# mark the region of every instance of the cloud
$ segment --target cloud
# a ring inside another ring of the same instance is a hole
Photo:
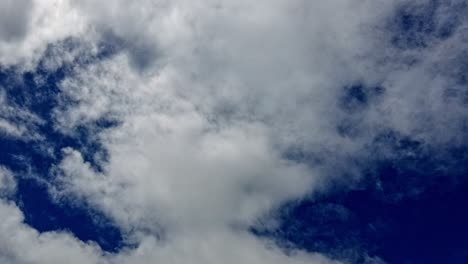
[[[82,33],[86,32],[86,23],[83,19],[83,16],[72,7],[70,1],[60,0],[21,0],[17,1],[7,0],[0,3],[0,25],[0,65],[5,67],[14,66],[27,70],[34,69],[39,60],[46,50],[48,45],[66,38],[80,36],[85,39]]]
[[[88,245],[78,240],[71,235],[63,231],[40,233],[23,223],[23,215],[17,206],[3,200],[0,203],[0,215],[3,219],[0,225],[0,259],[5,263],[13,264],[26,263],[61,263],[65,262],[72,263],[101,263],[98,246],[92,245]]]
[[[20,106],[14,105],[16,104],[10,102],[6,94],[3,90],[0,90],[0,131],[3,135],[18,139],[27,140],[25,141],[40,139],[41,137],[37,131],[37,127],[44,122],[41,118]]]
[[[306,254],[302,252],[293,252],[289,255],[284,254],[274,247],[256,239],[249,234],[240,233],[226,233],[222,232],[198,233],[192,235],[186,234],[181,237],[176,238],[175,243],[170,242],[166,244],[160,245],[153,239],[148,239],[144,241],[139,249],[129,254],[122,254],[116,257],[116,263],[151,263],[155,260],[163,260],[169,263],[219,263],[220,260],[226,263],[237,263],[241,261],[245,263],[298,263],[314,263],[321,264],[336,263],[316,254]]]
[[[0,167],[0,196],[2,197],[7,196],[15,192],[16,188],[16,182],[14,178],[14,174],[9,170],[3,167]]]
[[[0,38],[5,41],[13,41],[17,39],[20,39],[26,35],[29,27],[29,13],[32,8],[32,1],[28,0],[15,1],[8,0],[1,3],[1,15]]]
[[[76,263],[104,263],[99,259],[103,257],[98,246],[85,243],[74,238],[73,235],[63,231],[39,233],[38,231],[23,223],[24,219],[23,214],[17,205],[6,199],[15,193],[17,184],[14,173],[6,168],[0,166],[0,216],[3,220],[0,224],[0,261],[7,264],[38,263],[61,263],[65,262]]]
[[[31,11],[3,18],[9,22],[0,28],[0,63],[5,66],[17,65],[33,70],[40,60],[47,69],[56,69],[80,56],[83,50],[98,55],[100,45],[107,41],[118,48],[115,53],[90,63],[74,63],[62,82],[53,113],[54,128],[60,133],[73,136],[82,127],[93,127],[101,119],[117,120],[115,125],[93,134],[109,153],[109,159],[96,161],[103,170],[97,171],[79,150],[67,147],[62,150],[63,159],[53,167],[54,181],[50,182],[50,191],[58,201],[75,199],[103,212],[123,230],[129,243],[137,245],[112,255],[101,252],[97,246],[79,241],[71,235],[60,231],[42,234],[23,224],[21,214],[15,205],[2,202],[0,209],[5,215],[11,214],[10,228],[26,239],[13,240],[3,236],[6,259],[12,262],[58,262],[68,254],[89,263],[148,263],[156,261],[168,263],[238,263],[329,263],[333,262],[315,253],[296,251],[289,254],[247,231],[262,218],[288,202],[324,190],[333,180],[360,181],[359,161],[387,155],[388,146],[375,144],[376,138],[391,131],[435,147],[449,143],[454,145],[467,143],[460,132],[466,127],[466,103],[461,99],[466,91],[454,76],[465,50],[466,35],[464,23],[442,38],[418,28],[403,26],[393,17],[403,9],[413,12],[407,1],[355,1],[339,0],[320,3],[300,0],[286,1],[143,1],[129,3],[125,1],[21,1],[31,7]],[[35,115],[26,111],[14,113],[7,106],[0,109],[8,118],[0,124],[0,129],[12,135],[24,135],[27,127],[34,131],[37,121],[11,122],[12,118],[26,119]],[[408,37],[415,30],[425,45],[413,45]],[[68,39],[77,40],[78,52],[61,43]],[[17,250],[23,247],[32,247],[36,250],[22,256]],[[434,19],[445,22],[446,12],[440,11]],[[46,53],[50,45],[58,45],[57,52]],[[46,250],[63,254],[47,256]],[[64,250],[48,250],[57,246]]]

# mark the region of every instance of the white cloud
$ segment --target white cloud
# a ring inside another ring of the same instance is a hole
[[[100,41],[110,37],[124,48],[120,54],[86,66],[76,65],[72,73],[60,84],[61,92],[59,105],[53,112],[58,131],[72,134],[78,125],[91,126],[103,117],[121,121],[118,125],[95,135],[109,152],[109,161],[102,162],[103,172],[95,172],[76,149],[64,148],[65,157],[57,167],[57,184],[51,192],[59,198],[80,199],[110,216],[138,247],[105,257],[95,246],[85,244],[62,232],[40,234],[23,224],[19,209],[2,201],[0,214],[11,215],[9,229],[17,231],[22,240],[1,235],[0,248],[6,260],[15,263],[60,263],[67,255],[86,263],[239,263],[331,263],[319,254],[300,252],[288,255],[272,244],[245,231],[265,214],[292,199],[298,199],[321,188],[334,177],[353,174],[353,166],[347,159],[368,155],[366,148],[378,133],[390,129],[435,145],[461,139],[458,132],[468,113],[459,101],[448,105],[446,100],[460,100],[444,95],[453,78],[446,72],[434,75],[433,64],[450,65],[463,50],[466,34],[461,27],[452,38],[443,41],[435,40],[428,47],[405,52],[391,46],[387,35],[389,18],[402,1],[353,1],[343,0],[316,2],[300,0],[240,1],[209,0],[198,2],[185,0],[173,1],[46,1],[20,2],[32,6],[31,12],[4,18],[10,23],[0,28],[0,63],[4,65],[21,64],[33,67],[47,45],[69,37],[77,38],[94,52]],[[371,86],[382,85],[386,89],[380,99],[370,103],[363,111],[352,113],[343,112],[338,103],[344,92],[343,87],[358,82]],[[316,165],[290,161],[282,156],[290,148],[300,148],[319,159]],[[79,55],[64,49],[46,59],[50,69]],[[336,129],[344,120],[351,121],[361,132],[353,137],[340,135]],[[21,134],[22,126],[5,121],[0,127],[12,134]],[[30,247],[36,249],[23,255],[17,250]],[[405,62],[409,57],[417,62],[411,65]]]
[[[1,199],[0,204],[0,215],[2,218],[0,225],[0,259],[5,263],[13,264],[40,263],[88,263],[92,264],[102,263],[98,247],[86,244],[78,240],[71,235],[64,232],[50,232],[40,233],[23,223],[23,215],[17,206]]]
[[[7,0],[2,2],[0,10],[0,20],[0,39],[4,41],[12,41],[19,38],[21,39],[27,32],[29,25],[29,13],[31,9],[33,3],[29,0],[23,0],[15,1],[11,0]]]
[[[83,243],[64,231],[39,233],[23,223],[23,216],[20,210],[13,204],[1,200],[0,205],[0,215],[2,219],[0,226],[0,260],[4,263],[12,264],[47,263],[53,264],[66,263],[78,263],[101,264],[112,263],[125,264],[136,263],[141,264],[159,262],[180,264],[187,263],[224,263],[260,263],[321,263],[325,264],[336,263],[316,254],[306,254],[302,252],[294,252],[287,256],[274,246],[242,232],[232,233],[221,230],[217,232],[182,234],[174,236],[171,240],[163,242],[158,241],[148,236],[144,238],[136,249],[123,251],[114,255],[101,252],[97,245]]]
[[[0,197],[7,196],[15,192],[16,188],[16,182],[14,178],[14,174],[9,170],[5,168],[0,166]]]
[[[0,166],[0,217],[2,220],[0,223],[0,259],[1,263],[13,264],[40,263],[91,263],[103,263],[104,258],[98,246],[84,243],[76,239],[72,235],[62,231],[40,233],[29,226],[23,223],[24,217],[20,209],[12,202],[5,199],[16,192],[16,181],[14,177],[14,173],[6,168]]]
[[[292,252],[289,256],[279,251],[276,247],[242,232],[234,233],[221,231],[206,233],[184,234],[167,243],[161,245],[155,240],[147,237],[142,243],[140,248],[128,254],[124,253],[115,258],[115,263],[154,263],[155,260],[161,260],[167,263],[202,263],[213,264],[221,262],[229,264],[239,263],[239,262],[252,264],[261,263],[267,263],[278,264],[282,263],[303,264],[308,263],[327,264],[338,263],[327,259],[317,254],[306,254],[302,252]]]
[[[76,150],[66,149],[66,157],[59,166],[62,172],[59,189],[66,197],[71,193],[106,213],[144,248],[149,237],[158,236],[162,239],[147,246],[150,253],[139,253],[143,248],[129,254],[131,259],[160,259],[175,263],[201,263],[238,261],[243,256],[246,263],[309,262],[318,256],[303,253],[287,256],[274,246],[264,250],[260,239],[244,232],[262,216],[287,201],[298,198],[319,187],[326,179],[319,168],[312,170],[305,165],[282,159],[282,151],[292,144],[306,145],[310,149],[316,146],[318,151],[330,149],[336,157],[338,145],[343,153],[354,150],[354,144],[334,135],[336,109],[331,108],[342,85],[360,76],[359,71],[368,61],[353,65],[367,45],[356,14],[368,15],[366,8],[335,14],[337,10],[355,7],[344,1],[331,5],[312,6],[306,2],[296,1],[287,5],[280,1],[269,3],[224,2],[196,4],[180,1],[160,9],[143,8],[130,5],[125,11],[116,7],[99,14],[99,6],[89,11],[99,23],[107,26],[126,43],[133,40],[157,54],[155,65],[135,66],[135,45],[127,45],[128,52],[82,70],[78,68],[75,76],[64,81],[61,86],[64,95],[63,106],[56,111],[58,128],[68,132],[80,124],[88,124],[103,117],[117,118],[122,124],[99,135],[109,152],[111,160],[103,165],[104,173],[95,173]],[[70,108],[66,105],[69,98],[80,103]],[[372,21],[377,18],[369,13],[368,20]],[[344,69],[336,69],[337,63],[342,63]],[[211,239],[225,243],[218,245]],[[371,10],[380,10],[370,4]],[[352,65],[356,69],[349,74]]]
[[[82,14],[77,10],[72,7],[70,1],[64,0],[5,0],[0,5],[0,65],[5,66],[10,66],[14,65],[19,66],[24,69],[33,69],[38,61],[41,57],[49,44],[71,37],[79,37],[85,38],[83,32],[90,32]]]
[[[41,118],[20,106],[15,105],[9,102],[8,98],[3,90],[0,90],[0,134],[11,137],[24,140],[36,140],[41,138],[41,136],[37,131],[37,126],[45,122]]]

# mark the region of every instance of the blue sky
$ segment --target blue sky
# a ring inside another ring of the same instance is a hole
[[[467,0],[373,1],[227,1],[128,1],[8,0],[0,3],[0,218],[0,262],[5,264],[42,263],[138,264],[143,263],[356,263],[371,264],[394,263],[466,263],[468,259],[468,209],[468,155]]]

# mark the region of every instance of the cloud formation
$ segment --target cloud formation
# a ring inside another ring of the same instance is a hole
[[[108,157],[88,161],[79,150],[69,146],[56,153],[60,160],[50,172],[54,179],[47,182],[52,197],[58,201],[78,201],[104,213],[122,229],[129,246],[116,253],[107,253],[91,242],[81,241],[64,231],[40,233],[23,223],[22,213],[14,203],[1,200],[0,215],[7,216],[0,233],[0,260],[9,263],[62,263],[71,259],[84,263],[334,263],[334,261],[317,253],[294,250],[287,252],[273,243],[249,232],[249,228],[263,224],[264,219],[285,203],[324,191],[333,181],[357,182],[360,178],[360,161],[391,156],[388,146],[376,144],[376,139],[389,131],[409,137],[433,149],[448,144],[455,146],[464,145],[467,120],[466,90],[457,78],[466,44],[466,24],[461,16],[445,35],[440,33],[457,1],[441,5],[428,19],[425,15],[430,1],[341,1],[314,2],[301,0],[239,1],[210,0],[202,1],[109,1],[38,0],[34,1],[7,1],[0,6],[0,66],[17,67],[19,71],[54,70],[68,63],[66,76],[60,83],[51,121],[56,132],[74,137],[84,127],[96,132],[92,135],[108,152]],[[29,111],[9,104],[7,96],[0,96],[0,131],[18,137],[39,139],[40,135],[33,132],[44,121]],[[398,21],[394,17],[402,11],[417,17],[414,10],[422,12],[436,29],[431,31],[407,21]],[[103,130],[92,130],[103,120],[114,120],[115,124]],[[115,48],[107,56],[99,57],[106,44]],[[85,63],[76,58],[84,55],[98,59]],[[67,46],[67,40],[76,41],[76,47]],[[407,35],[416,35],[417,41]]]

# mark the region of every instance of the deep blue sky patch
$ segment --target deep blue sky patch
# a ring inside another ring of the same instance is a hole
[[[298,247],[311,251],[322,252],[332,257],[357,263],[368,263],[369,257],[377,256],[389,263],[441,263],[446,262],[459,264],[466,263],[468,256],[468,212],[466,205],[468,198],[468,147],[456,148],[443,151],[422,149],[421,144],[416,141],[390,133],[384,136],[385,146],[398,155],[392,159],[371,159],[362,170],[365,179],[356,186],[352,187],[338,183],[333,191],[307,200],[291,203],[282,208],[280,227],[271,231],[254,231],[274,238],[285,248]]]
[[[65,135],[56,130],[53,125],[53,110],[57,105],[58,96],[60,92],[58,85],[67,75],[71,74],[71,65],[80,65],[84,67],[97,59],[85,54],[71,64],[66,64],[53,71],[48,71],[40,66],[37,71],[20,73],[14,68],[0,69],[0,86],[5,94],[8,103],[16,107],[22,107],[46,121],[38,126],[38,132],[43,136],[45,140],[26,140],[5,135],[0,137],[0,164],[13,171],[18,176],[17,194],[13,198],[22,210],[25,216],[25,222],[41,232],[65,230],[70,232],[83,241],[95,241],[105,250],[114,252],[119,250],[123,245],[123,236],[118,228],[101,213],[82,204],[64,200],[59,203],[51,198],[45,184],[53,179],[53,168],[63,157],[62,148],[71,147],[81,151],[85,160],[89,162],[95,170],[99,171],[101,163],[106,161],[107,152],[102,146],[92,135],[100,130],[107,129],[117,124],[112,120],[100,119],[88,127],[79,127],[73,135]],[[74,44],[73,40],[67,40],[63,43],[56,44],[60,48],[73,48]],[[101,59],[113,55],[104,48],[102,53],[97,56]],[[49,52],[53,52],[54,46],[50,46]],[[52,153],[46,150],[52,147]],[[94,160],[99,156],[99,161]]]

